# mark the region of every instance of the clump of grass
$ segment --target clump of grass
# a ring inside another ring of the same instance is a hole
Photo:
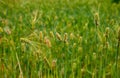
[[[120,28],[117,35],[115,35],[118,23],[119,25],[119,4],[113,4],[108,0],[102,1],[91,0],[93,1],[89,1],[81,0],[83,1],[75,0],[33,0],[35,1],[30,0],[24,1],[26,0],[15,0],[12,2],[9,0],[0,1],[0,57],[0,78],[8,77],[17,78],[15,77],[24,78],[22,77],[29,78],[85,78],[110,78],[119,77],[119,62],[120,32]],[[102,5],[98,8],[99,12],[93,11],[95,12],[94,17],[89,10],[94,10],[97,5]],[[114,37],[118,37],[117,39]],[[114,69],[115,66],[115,71]]]

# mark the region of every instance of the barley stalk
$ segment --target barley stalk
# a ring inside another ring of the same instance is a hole
[[[20,73],[19,78],[23,78],[23,74],[20,63],[17,53],[16,52],[16,57],[18,64]]]

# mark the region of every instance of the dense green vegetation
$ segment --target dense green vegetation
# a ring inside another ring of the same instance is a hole
[[[119,78],[120,76],[120,4],[113,3],[109,0],[11,0],[0,0],[0,78]]]

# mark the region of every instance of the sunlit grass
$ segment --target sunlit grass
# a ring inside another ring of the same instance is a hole
[[[93,0],[54,0],[12,0],[14,1],[8,0],[1,0],[0,3],[0,78],[10,78],[8,77],[17,78],[119,78],[120,76],[120,20],[120,4],[112,3],[108,0],[103,0],[99,1]]]

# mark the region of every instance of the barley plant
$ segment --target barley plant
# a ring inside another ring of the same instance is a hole
[[[110,0],[0,0],[0,78],[120,78],[120,3],[116,1]]]

